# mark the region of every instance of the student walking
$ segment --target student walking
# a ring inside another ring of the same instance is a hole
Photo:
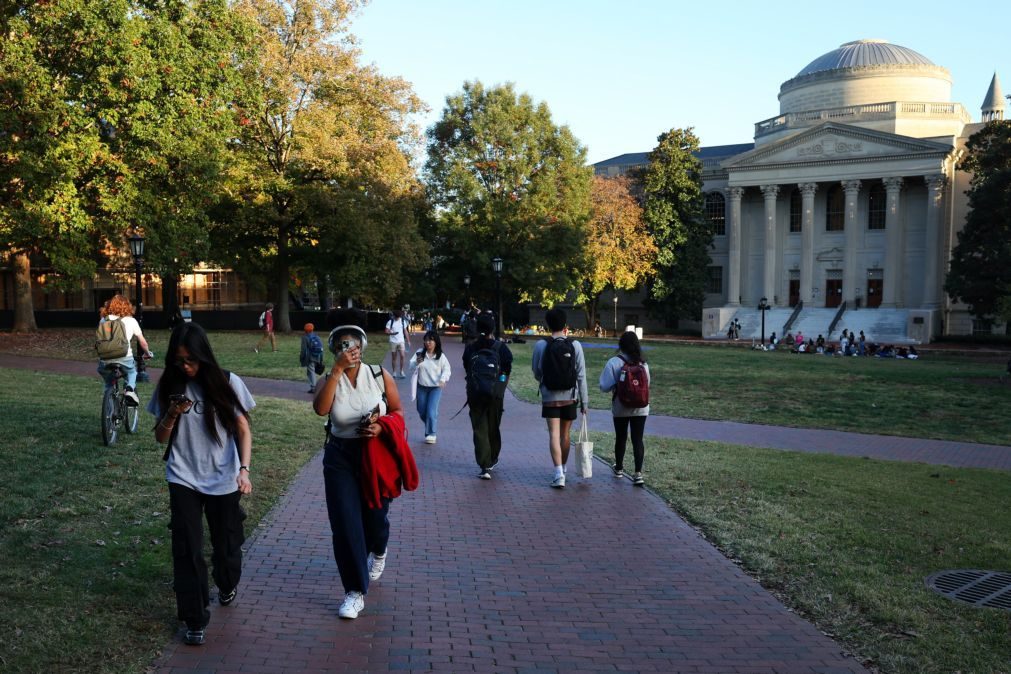
[[[418,487],[417,469],[406,441],[406,431],[398,390],[391,376],[382,367],[365,364],[361,358],[368,342],[357,313],[349,308],[331,311],[328,321],[333,326],[327,343],[336,360],[331,370],[318,389],[312,405],[317,415],[328,417],[326,442],[324,450],[323,473],[334,555],[345,594],[338,611],[340,618],[355,619],[364,608],[369,585],[381,577],[387,561],[390,532],[389,511],[391,502],[403,489],[412,490]]]
[[[634,459],[633,485],[644,486],[643,470],[644,458],[644,430],[649,411],[648,397],[650,378],[649,368],[642,355],[640,342],[635,332],[624,332],[619,341],[619,352],[605,364],[599,380],[600,391],[612,393],[612,411],[615,436],[613,471],[616,477],[623,477],[626,446],[630,428]]]
[[[218,602],[225,607],[235,600],[241,575],[244,512],[240,505],[241,494],[251,494],[250,469],[252,441],[248,413],[256,404],[239,376],[220,369],[204,331],[197,323],[180,323],[172,332],[165,358],[165,368],[147,409],[158,419],[155,429],[156,441],[168,444],[165,455],[170,504],[173,586],[176,596],[178,619],[186,624],[185,644],[204,644],[206,627],[210,619],[207,568],[203,553],[203,516],[207,520],[212,548],[213,577],[218,589]]]
[[[401,310],[395,310],[392,317],[387,321],[385,332],[388,336],[391,354],[391,373],[394,378],[405,379],[406,351],[411,347],[411,343],[407,320]]]
[[[436,444],[439,407],[443,388],[450,378],[451,370],[448,358],[442,352],[441,339],[437,332],[428,329],[423,338],[423,348],[418,350],[411,360],[412,382],[416,391],[416,401],[418,413],[425,425],[425,444]]]
[[[501,450],[501,434],[500,427],[504,406],[504,396],[510,374],[513,357],[507,345],[495,338],[495,318],[490,314],[481,314],[476,320],[477,338],[466,346],[463,357],[467,380],[467,402],[472,426],[475,458],[480,470],[478,478],[490,481],[492,471],[498,463]]]
[[[314,323],[305,323],[304,328],[304,334],[301,340],[299,361],[306,371],[306,375],[309,385],[308,393],[314,393],[318,376],[324,371],[323,346],[321,339],[314,331]]]
[[[255,353],[259,353],[260,348],[267,340],[271,345],[272,352],[277,352],[276,339],[274,331],[273,304],[268,302],[265,306],[265,311],[259,316],[259,325],[263,332],[262,336],[253,349]]]
[[[571,424],[577,419],[577,409],[585,416],[588,395],[584,355],[580,342],[567,338],[567,316],[565,311],[559,308],[553,308],[546,313],[545,318],[551,337],[538,341],[532,352],[532,369],[534,377],[540,384],[539,391],[542,401],[542,417],[546,419],[549,438],[549,449],[554,468],[554,473],[550,486],[554,488],[565,488],[565,468],[571,443],[570,434]]]

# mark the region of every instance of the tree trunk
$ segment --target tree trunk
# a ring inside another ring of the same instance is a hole
[[[15,300],[13,330],[15,333],[22,332],[34,332],[38,330],[34,315],[30,268],[30,260],[27,253],[23,252],[13,255],[15,278]]]
[[[287,243],[286,236],[282,234],[279,238],[279,242],[277,262],[277,275],[276,279],[278,283],[276,308],[274,320],[275,332],[291,333],[291,326],[289,312],[289,265],[287,253]]]
[[[162,281],[162,296],[163,314],[167,324],[170,328],[174,328],[180,314],[178,298],[178,277],[174,273],[170,274],[166,274],[161,277]]]

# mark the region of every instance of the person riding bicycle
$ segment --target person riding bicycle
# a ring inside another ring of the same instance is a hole
[[[119,365],[126,378],[125,396],[129,405],[139,406],[139,398],[135,391],[137,376],[137,368],[132,344],[134,339],[143,351],[143,357],[149,359],[151,355],[148,344],[137,321],[133,316],[134,310],[132,303],[121,294],[117,294],[102,307],[100,324],[111,320],[121,320],[126,334],[126,339],[131,345],[123,357],[106,361],[99,360],[98,367],[98,373],[103,377],[107,389],[113,385],[114,375],[109,371],[108,366],[114,364]]]

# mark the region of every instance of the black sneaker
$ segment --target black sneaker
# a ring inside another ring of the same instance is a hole
[[[202,629],[187,629],[184,638],[184,643],[188,645],[202,645],[205,641],[205,629],[201,628]]]
[[[484,469],[479,473],[478,478],[484,480],[490,480],[491,478],[491,474],[488,469]]]
[[[617,466],[616,464],[612,464],[612,470],[616,478],[620,478],[624,476],[624,472],[622,467]]]
[[[233,588],[230,592],[223,592],[219,590],[219,595],[218,599],[221,606],[227,606],[232,603],[235,599],[237,594],[237,588]]]

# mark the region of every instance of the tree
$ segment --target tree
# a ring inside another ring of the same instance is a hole
[[[1011,122],[1001,120],[989,123],[970,137],[966,145],[966,154],[958,168],[973,173],[968,193],[970,209],[964,227],[958,234],[945,284],[945,290],[954,300],[968,304],[970,313],[990,325],[996,319],[1011,322]]]
[[[254,94],[243,105],[244,124],[230,202],[236,218],[216,229],[216,238],[241,270],[268,276],[278,310],[278,330],[289,331],[289,290],[293,279],[312,274],[341,286],[345,295],[389,301],[398,294],[413,272],[423,267],[428,257],[413,216],[420,189],[409,160],[409,150],[419,137],[407,118],[422,106],[404,80],[383,77],[372,68],[358,64],[359,54],[347,32],[349,16],[359,3],[349,0],[239,0],[237,10],[257,25],[261,59],[242,70]],[[380,265],[382,258],[396,260],[396,264]]]
[[[642,208],[631,192],[632,181],[626,176],[611,178],[594,176],[592,186],[592,215],[589,224],[584,255],[586,266],[582,271],[577,301],[585,306],[587,325],[593,325],[597,319],[600,296],[605,289],[633,291],[654,274],[658,250],[644,224]]]
[[[486,89],[479,81],[465,83],[461,92],[448,97],[440,120],[428,130],[427,185],[438,223],[438,238],[446,244],[440,252],[443,268],[454,275],[456,285],[465,272],[473,278],[470,287],[474,295],[490,298],[496,286],[491,261],[495,257],[504,258],[503,286],[520,297],[548,303],[562,298],[574,286],[590,210],[589,197],[592,172],[585,164],[585,150],[566,127],[555,126],[546,103],[535,104],[527,94],[517,94],[511,84]]]
[[[657,274],[650,284],[649,311],[674,323],[680,318],[699,319],[705,294],[706,270],[711,261],[709,254],[713,233],[704,216],[704,200],[702,192],[702,169],[700,161],[692,154],[699,150],[699,140],[690,129],[671,129],[660,135],[656,146],[649,156],[649,163],[642,176],[644,200],[644,219],[658,249]]]

